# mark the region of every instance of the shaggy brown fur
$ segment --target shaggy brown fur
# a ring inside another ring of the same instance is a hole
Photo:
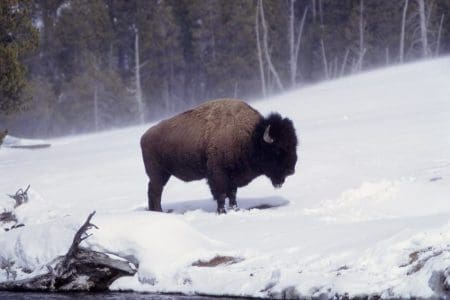
[[[239,100],[223,99],[208,102],[164,121],[150,128],[141,138],[141,145],[146,172],[150,179],[148,188],[149,210],[161,211],[161,195],[163,187],[167,182],[171,175],[185,181],[197,180],[206,178],[214,198],[218,203],[218,213],[225,212],[224,204],[225,198],[229,198],[230,206],[236,206],[236,194],[237,188],[246,185],[257,176],[264,174],[271,178],[274,185],[278,185],[284,182],[285,177],[293,173],[296,160],[296,149],[297,141],[291,120],[286,119],[282,120],[279,115],[272,115],[266,120],[261,114],[244,102]],[[270,118],[275,120],[272,131],[279,131],[279,137],[274,137],[275,142],[269,145],[263,141],[263,135]],[[285,153],[289,152],[289,159],[276,157],[275,148],[280,149]],[[291,141],[282,141],[283,135]],[[278,170],[267,170],[269,168]]]
[[[0,147],[2,144],[4,139],[8,133],[8,130],[3,130],[5,131],[0,131]]]

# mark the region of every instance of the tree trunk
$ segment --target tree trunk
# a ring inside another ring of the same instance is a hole
[[[308,10],[308,8],[306,7],[303,15],[301,21],[297,39],[297,43],[296,43],[294,55],[295,59],[295,77],[294,79],[296,80],[297,73],[301,71],[299,70],[298,69],[298,58],[301,41],[304,27],[305,22]]]
[[[361,71],[363,66],[363,58],[365,50],[364,47],[364,21],[363,17],[364,11],[364,4],[363,0],[360,0],[360,14],[359,31],[360,35],[359,46],[359,60],[358,71]]]
[[[340,77],[342,77],[344,75],[346,64],[347,66],[347,62],[349,51],[348,47],[346,51],[347,52],[345,52],[343,60],[340,71],[339,76]]]
[[[425,11],[425,5],[424,0],[417,0],[418,4],[419,13],[420,19],[421,42],[422,46],[422,55],[424,58],[429,56],[428,42],[427,35],[427,29]]]
[[[388,66],[390,64],[390,60],[389,47],[386,47],[385,51],[386,65]]]
[[[265,18],[263,5],[262,0],[258,1],[260,12],[261,20],[263,31],[263,48],[265,57],[268,64],[269,69],[271,73],[274,77],[277,84],[277,85],[281,91],[285,89],[276,70],[272,62],[268,46],[268,33],[267,24]]]
[[[8,281],[0,283],[0,290],[17,291],[105,291],[109,289],[110,284],[118,278],[124,276],[133,276],[137,270],[130,262],[121,258],[117,259],[112,258],[107,254],[79,247],[80,243],[89,236],[86,231],[95,226],[90,221],[95,212],[89,215],[86,221],[75,234],[72,244],[66,255],[57,258],[54,263],[54,267],[47,265],[48,273],[40,275],[27,279],[15,281]]]
[[[211,42],[212,54],[212,58],[215,63],[216,60],[216,45],[215,30],[211,30]],[[213,6],[213,4],[211,1],[206,3],[211,4],[207,7],[208,13],[208,17],[210,21],[213,21],[214,19],[212,12],[215,9],[211,6]]]
[[[295,36],[294,25],[294,6],[295,0],[290,0],[289,13],[289,25],[288,29],[289,41],[289,50],[290,55],[289,60],[290,69],[291,85],[293,88],[295,85],[295,79],[296,67],[295,65],[296,61],[294,57],[295,39],[294,34]]]
[[[316,20],[316,0],[312,0],[312,12],[313,22],[317,21]]]
[[[134,47],[135,53],[135,85],[136,89],[135,94],[135,99],[137,104],[139,121],[140,121],[140,124],[143,124],[145,120],[144,115],[144,106],[142,97],[141,80],[140,71],[141,65],[140,67],[139,45],[139,32],[137,28],[135,26],[135,43]]]
[[[264,64],[262,56],[261,43],[260,39],[259,26],[259,8],[260,2],[257,3],[255,22],[256,43],[257,47],[257,52],[259,64],[260,73],[263,97],[266,97],[266,81],[265,77]]]
[[[298,64],[298,56],[302,35],[307,12],[307,8],[305,9],[300,25],[297,38],[295,38],[295,29],[294,22],[295,24],[294,4],[295,0],[290,0],[289,19],[289,36],[290,56],[289,63],[290,67],[291,87],[295,87],[296,83]]]
[[[325,79],[329,79],[329,72],[327,59],[323,39],[321,39],[321,43],[322,57],[323,61],[324,73]]]
[[[322,4],[322,0],[318,0],[319,15],[320,21],[321,26],[323,27],[323,15]]]
[[[98,100],[98,89],[97,84],[95,84],[94,89],[94,125],[95,131],[98,131],[99,127],[99,117]]]
[[[406,16],[408,5],[408,0],[405,0],[405,2],[403,10],[401,28],[400,38],[399,57],[399,62],[402,63],[403,63],[404,59],[404,48],[405,30]]]
[[[440,44],[441,34],[444,18],[444,14],[442,14],[438,31],[437,40],[436,45],[435,56],[438,56],[439,54],[440,48]]]

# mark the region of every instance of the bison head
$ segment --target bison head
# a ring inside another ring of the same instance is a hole
[[[256,148],[254,152],[258,153],[255,157],[257,166],[265,175],[269,177],[274,187],[280,187],[284,182],[287,176],[294,174],[297,160],[297,139],[294,127],[292,121],[287,118],[283,118],[277,113],[273,113],[261,121],[256,128],[253,137],[253,142]]]

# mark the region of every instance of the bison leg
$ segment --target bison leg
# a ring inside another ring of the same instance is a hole
[[[227,198],[228,182],[226,175],[224,173],[220,172],[221,173],[215,173],[208,176],[208,183],[212,194],[214,198],[217,202],[217,212],[218,214],[222,214],[226,213],[225,204],[225,199]]]
[[[217,200],[217,213],[220,214],[226,214],[225,203],[226,196],[225,194],[221,194],[216,198]]]
[[[170,177],[170,174],[165,172],[161,172],[157,174],[153,173],[150,177],[150,181],[148,185],[148,200],[149,210],[154,211],[162,211],[161,204],[161,196],[164,185],[166,184]]]
[[[229,207],[234,210],[237,210],[238,208],[236,198],[237,189],[238,188],[234,187],[228,190],[230,191],[227,192],[227,196],[229,200]]]

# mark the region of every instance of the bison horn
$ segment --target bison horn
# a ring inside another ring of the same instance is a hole
[[[271,137],[269,133],[270,129],[270,126],[272,125],[268,125],[265,130],[263,137],[263,139],[265,142],[270,144],[274,142],[273,138]]]

